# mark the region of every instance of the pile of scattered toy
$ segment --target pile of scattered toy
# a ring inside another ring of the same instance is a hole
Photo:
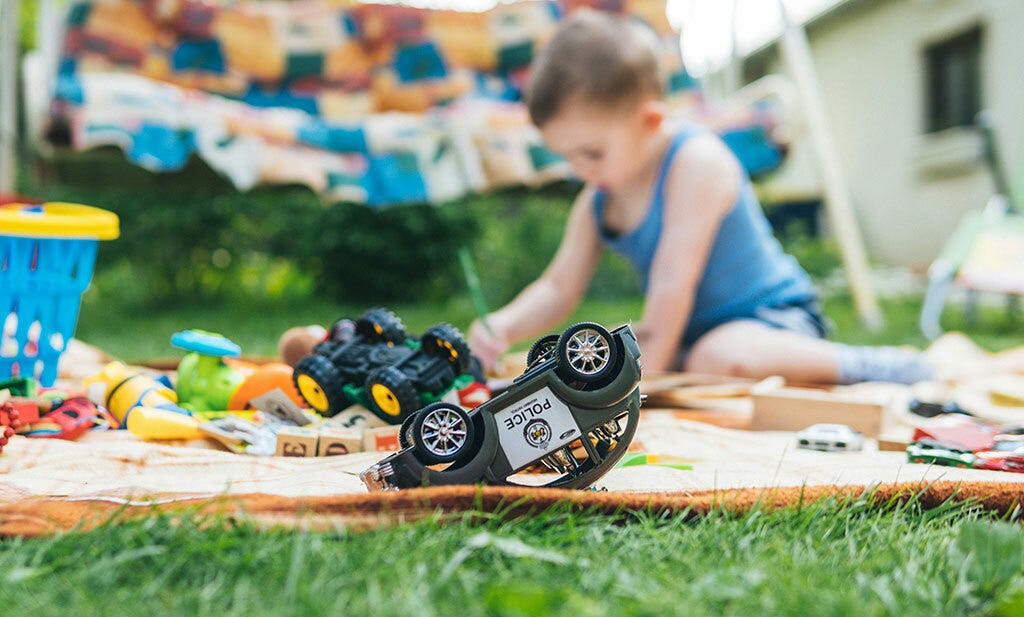
[[[916,424],[911,441],[906,447],[907,461],[913,463],[1016,472],[1024,474],[1024,424],[998,425],[978,418],[955,402],[933,403],[914,399],[908,405],[909,411],[921,418]],[[846,425],[832,424],[815,424],[797,433],[797,447],[823,451],[854,451],[863,449],[864,436]]]
[[[915,429],[911,443],[906,450],[908,462],[1016,472],[1024,472],[1024,424],[1000,425],[979,419],[954,402],[947,402],[935,413],[934,404],[922,403],[916,400],[910,403],[910,411],[925,418]]]
[[[3,428],[4,441],[0,444],[0,452],[14,434],[40,438],[76,439],[89,430],[106,430],[112,427],[112,418],[105,410],[92,403],[80,392],[71,392],[54,388],[40,388],[35,380],[28,378],[14,378],[0,382],[0,424]]]
[[[395,452],[360,475],[369,488],[386,489],[456,483],[508,483],[511,476],[540,467],[553,477],[545,486],[586,488],[621,460],[632,438],[639,418],[639,349],[628,325],[611,331],[595,323],[582,323],[538,341],[528,355],[528,368],[504,391],[493,398],[462,334],[450,324],[437,324],[418,337],[410,335],[395,314],[380,308],[335,323],[326,339],[293,367],[280,363],[256,364],[242,360],[240,347],[221,335],[191,329],[173,334],[171,343],[187,352],[172,375],[112,362],[84,381],[80,393],[38,388],[33,379],[21,378],[0,384],[0,392],[9,392],[0,410],[5,433],[76,440],[88,430],[126,430],[146,440],[210,439],[233,452],[253,455],[326,456],[373,450]]]

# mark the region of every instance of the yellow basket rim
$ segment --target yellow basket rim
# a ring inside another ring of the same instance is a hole
[[[48,202],[41,204],[44,212],[31,212],[24,209],[34,204],[15,203],[0,206],[0,235],[8,235],[61,238],[94,238],[100,240],[110,240],[119,237],[119,217],[114,213],[91,206],[65,202]]]

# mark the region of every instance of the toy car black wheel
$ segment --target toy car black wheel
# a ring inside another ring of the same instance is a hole
[[[470,455],[475,439],[475,426],[468,413],[459,406],[443,402],[438,402],[427,406],[416,414],[412,423],[412,437],[415,449],[422,462],[427,465],[450,463],[455,463]]]
[[[399,441],[401,449],[409,448],[414,446],[414,441],[412,435],[414,421],[417,415],[415,412],[407,416],[403,421],[400,427],[399,434]]]
[[[333,416],[348,406],[350,402],[345,394],[343,389],[344,381],[333,364],[324,356],[313,354],[301,359],[294,368],[292,378],[296,388],[312,409],[325,416]]]
[[[387,366],[376,369],[369,374],[366,381],[366,393],[370,409],[381,418],[393,424],[399,423],[420,407],[418,394],[412,381],[400,370],[392,366]]]
[[[403,343],[407,336],[404,326],[399,318],[389,310],[381,308],[375,308],[367,311],[355,321],[355,332],[367,343],[379,342],[397,344]]]
[[[532,366],[540,360],[545,360],[551,357],[552,353],[558,346],[559,335],[553,334],[548,334],[538,339],[531,347],[527,355],[527,366]]]
[[[563,376],[571,381],[578,381],[590,384],[599,382],[610,376],[619,363],[620,352],[616,343],[608,330],[598,324],[586,322],[573,325],[560,335],[557,344],[558,364]]]
[[[459,374],[469,371],[472,362],[471,352],[467,343],[461,333],[455,327],[448,324],[440,324],[432,327],[425,332],[421,338],[422,348],[427,354],[443,357],[456,367]]]

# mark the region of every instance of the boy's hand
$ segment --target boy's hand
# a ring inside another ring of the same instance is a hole
[[[496,328],[490,331],[483,324],[481,320],[477,319],[470,326],[468,334],[468,341],[472,351],[480,361],[485,371],[493,372],[500,356],[509,348],[510,344],[506,336],[502,330]]]

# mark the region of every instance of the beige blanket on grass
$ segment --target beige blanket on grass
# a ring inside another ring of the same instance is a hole
[[[357,474],[386,453],[364,453],[322,458],[257,457],[220,451],[206,441],[189,444],[146,443],[124,431],[90,433],[77,442],[15,436],[0,456],[0,504],[38,496],[74,499],[166,500],[252,493],[297,497],[365,493]],[[881,452],[870,439],[862,452],[827,453],[797,449],[793,432],[754,432],[728,429],[683,419],[684,413],[667,409],[645,409],[631,450],[682,457],[691,462],[692,471],[654,465],[612,469],[598,484],[598,488],[627,493],[827,485],[869,485],[879,483],[946,480],[1024,482],[1024,474],[910,464],[902,452]],[[951,395],[978,415],[1001,422],[1024,422],[1024,378],[1018,370],[1024,351],[988,354],[961,335],[946,335],[927,351],[946,376],[942,381],[909,387],[890,384],[862,384],[851,389],[887,401],[884,433],[909,438],[915,418],[905,410],[911,396]],[[109,359],[84,347],[67,356],[76,360],[62,375],[74,379],[93,372]],[[744,419],[750,412],[750,398],[745,396],[711,397],[702,405],[726,409],[730,417]]]

